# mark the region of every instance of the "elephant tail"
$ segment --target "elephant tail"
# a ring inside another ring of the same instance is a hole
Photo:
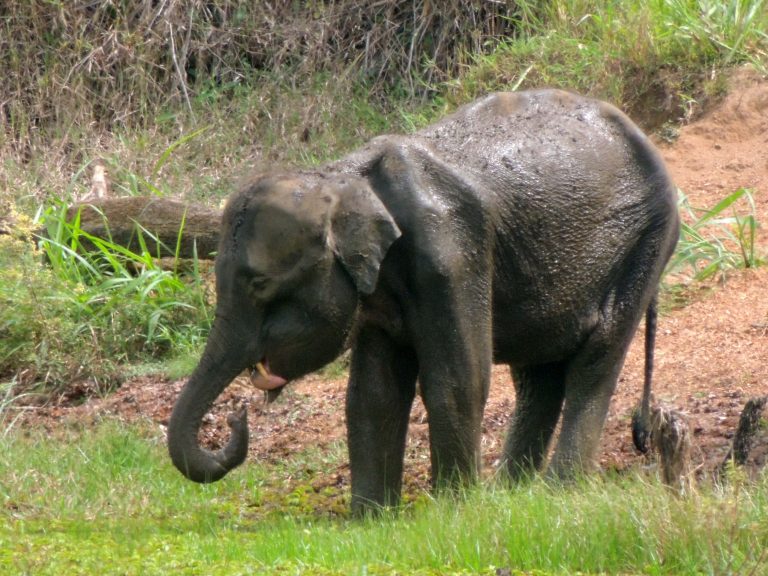
[[[658,310],[658,292],[653,297],[646,311],[645,352],[645,359],[644,382],[641,401],[639,406],[635,408],[632,417],[632,436],[635,447],[642,453],[646,453],[649,448],[649,441],[651,434],[651,412],[652,378],[654,359],[654,351]]]

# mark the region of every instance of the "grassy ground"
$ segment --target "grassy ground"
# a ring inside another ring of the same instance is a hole
[[[495,574],[497,568],[510,568],[528,573],[758,574],[768,563],[767,485],[747,485],[736,478],[727,488],[704,490],[681,497],[651,480],[636,478],[596,478],[569,487],[553,487],[538,481],[510,490],[487,485],[458,496],[412,495],[411,504],[401,511],[366,520],[351,520],[334,509],[334,494],[282,493],[278,471],[247,465],[223,482],[202,487],[185,481],[169,464],[161,437],[153,430],[128,429],[109,421],[94,429],[57,431],[52,438],[40,432],[3,437],[0,458],[0,567],[6,574],[275,574]],[[299,454],[279,471],[292,476],[307,468],[337,464],[317,454]]]

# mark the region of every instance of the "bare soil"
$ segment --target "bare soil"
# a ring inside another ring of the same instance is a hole
[[[729,448],[745,401],[768,392],[768,267],[731,272],[711,283],[694,285],[685,291],[686,305],[666,308],[659,321],[656,349],[655,401],[684,413],[693,434],[693,464],[698,476],[706,476],[721,463]],[[740,71],[731,78],[728,95],[697,119],[682,127],[672,143],[655,138],[676,182],[696,207],[710,207],[740,187],[752,188],[759,222],[768,223],[768,80],[752,72]],[[345,379],[312,375],[292,384],[278,401],[267,406],[261,392],[251,388],[243,377],[231,385],[205,420],[202,435],[209,446],[221,445],[228,435],[225,416],[234,401],[248,402],[251,431],[250,465],[279,462],[300,451],[311,448],[324,449],[345,439],[344,405]],[[110,414],[126,421],[149,421],[163,432],[174,400],[184,382],[145,377],[131,380],[110,396],[76,405],[65,400],[27,412],[27,424],[52,429],[69,423],[86,424]],[[630,429],[631,412],[640,397],[643,369],[642,326],[627,357],[602,438],[599,458],[601,469],[621,471],[650,465],[652,461],[633,450]],[[492,474],[500,458],[506,427],[515,402],[508,369],[496,366],[483,427],[484,474]],[[429,468],[427,416],[418,399],[412,413],[407,452],[406,483],[411,489],[428,488]],[[348,467],[343,464],[336,470],[315,471],[314,487],[336,487],[343,493],[349,481]],[[768,455],[768,431],[762,428],[748,464],[753,472],[763,466]],[[764,255],[766,236],[760,229],[758,240]]]

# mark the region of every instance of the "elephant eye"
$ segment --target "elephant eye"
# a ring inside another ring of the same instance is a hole
[[[267,278],[263,277],[255,277],[250,280],[249,285],[249,289],[252,294],[258,294],[262,292],[267,288],[268,284]]]

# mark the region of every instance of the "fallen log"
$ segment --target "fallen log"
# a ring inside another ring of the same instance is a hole
[[[212,259],[217,248],[221,215],[221,211],[204,206],[167,198],[136,196],[117,198],[99,198],[75,204],[68,209],[67,218],[72,221],[80,214],[79,228],[93,236],[104,239],[135,252],[141,252],[140,234],[150,253],[157,258],[176,257],[189,260],[195,256],[200,259]],[[87,239],[81,238],[85,250],[95,248]]]

